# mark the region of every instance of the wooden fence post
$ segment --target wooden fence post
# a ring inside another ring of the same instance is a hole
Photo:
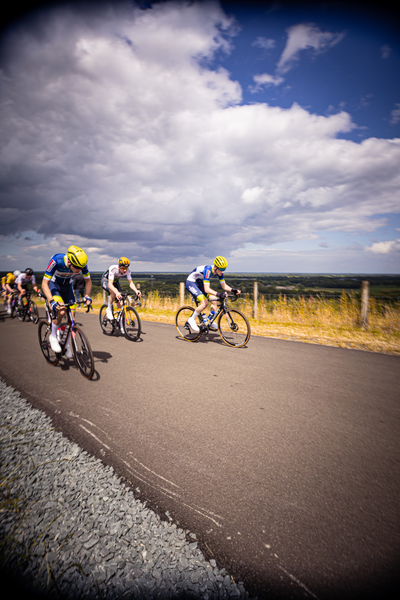
[[[184,282],[180,282],[180,306],[182,306],[184,305],[185,289],[185,284]]]
[[[367,326],[368,322],[369,300],[369,281],[362,281],[361,305],[361,326],[364,330]]]
[[[255,281],[254,284],[254,300],[253,315],[256,320],[257,318],[258,298],[258,282]]]
[[[106,293],[104,288],[103,291],[103,304],[106,304]]]

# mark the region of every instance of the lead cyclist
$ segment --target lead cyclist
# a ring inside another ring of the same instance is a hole
[[[199,328],[195,320],[203,310],[205,310],[211,300],[212,309],[209,316],[212,318],[218,308],[217,299],[227,297],[227,292],[231,292],[237,295],[241,293],[241,290],[232,288],[227,284],[224,278],[224,273],[228,265],[227,259],[221,256],[217,256],[214,260],[213,265],[202,265],[195,268],[189,275],[186,281],[186,288],[198,304],[188,322],[192,331],[199,332]],[[224,291],[218,293],[211,288],[210,281],[211,277],[218,277],[221,286]],[[210,330],[219,330],[217,325],[214,321],[210,326]]]
[[[73,245],[68,248],[66,255],[62,253],[53,255],[45,272],[42,282],[42,290],[46,297],[49,303],[51,308],[57,315],[52,321],[52,332],[49,339],[52,350],[57,353],[62,351],[57,336],[57,330],[66,312],[61,304],[75,301],[75,298],[72,285],[72,279],[73,275],[81,271],[85,280],[85,294],[84,301],[88,307],[92,302],[92,298],[90,296],[92,288],[92,283],[87,265],[88,259],[86,253],[79,247]],[[68,343],[66,349],[66,354],[67,358],[72,358],[72,352]],[[76,304],[71,308],[76,311]]]

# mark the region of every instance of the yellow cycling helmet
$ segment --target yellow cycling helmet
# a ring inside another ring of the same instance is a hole
[[[128,269],[127,268],[129,267],[130,263],[129,259],[125,257],[121,257],[119,260],[119,263],[118,263],[120,267]]]
[[[80,248],[74,245],[73,245],[68,248],[67,253],[67,257],[70,262],[77,268],[82,269],[87,265],[88,259],[86,253]]]
[[[228,264],[227,259],[221,256],[217,256],[214,261],[214,266],[220,270],[223,271],[227,268]]]
[[[8,274],[7,272],[7,277],[12,277],[13,275],[13,273],[9,272]]]

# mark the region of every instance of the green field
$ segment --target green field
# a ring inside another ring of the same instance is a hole
[[[259,294],[270,296],[280,295],[291,296],[307,296],[321,294],[327,297],[334,296],[340,296],[343,291],[359,295],[361,291],[362,281],[367,280],[370,284],[370,295],[377,298],[400,299],[400,275],[314,274],[286,274],[264,273],[228,273],[225,278],[230,286],[240,288],[244,294],[253,294],[254,282],[257,281]],[[138,272],[133,274],[133,281],[140,286],[141,291],[145,294],[155,291],[162,295],[179,295],[179,284],[186,281],[187,273]],[[100,283],[102,272],[92,272],[93,293],[101,292]],[[38,284],[42,282],[43,272],[35,273]],[[211,282],[214,289],[219,289],[219,284],[217,278]],[[123,288],[127,287],[126,279],[122,279],[121,284]],[[1,272],[1,277],[7,273]]]

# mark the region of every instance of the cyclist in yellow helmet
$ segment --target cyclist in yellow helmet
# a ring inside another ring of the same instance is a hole
[[[15,286],[15,282],[17,277],[20,273],[20,271],[15,271],[14,273],[8,272],[4,279],[4,284],[3,289],[5,293],[5,300],[7,303],[7,313],[11,315],[11,305],[12,297],[14,293],[16,294]]]
[[[218,308],[217,301],[218,297],[226,297],[228,291],[236,294],[240,294],[240,290],[232,288],[225,282],[224,273],[228,265],[227,259],[221,256],[217,256],[214,261],[213,265],[202,265],[194,269],[189,275],[186,281],[186,288],[198,304],[192,316],[188,321],[193,332],[198,332],[199,328],[196,322],[198,316],[207,306],[210,299],[212,306],[210,313],[211,318]],[[210,282],[210,277],[218,277],[222,288],[225,291],[218,293],[211,289]],[[210,329],[216,330],[219,328],[215,322],[210,325]]]
[[[126,276],[130,287],[140,298],[141,292],[136,287],[132,280],[131,272],[129,268],[130,264],[129,258],[121,257],[117,265],[111,265],[103,274],[101,280],[101,286],[109,293],[106,314],[109,320],[113,319],[112,303],[116,298],[119,309],[122,307],[121,298],[121,289],[119,281],[120,278]]]
[[[52,310],[57,312],[57,316],[52,322],[52,332],[49,338],[51,346],[54,352],[61,352],[61,348],[57,336],[57,330],[65,314],[66,310],[62,308],[61,304],[75,301],[75,298],[72,285],[72,279],[75,274],[82,272],[85,282],[85,294],[84,301],[88,306],[93,302],[90,296],[92,288],[92,283],[87,265],[88,259],[86,253],[79,247],[72,245],[68,249],[66,254],[61,253],[53,255],[48,265],[42,281],[42,290],[50,304]],[[66,354],[69,359],[73,356],[68,344]]]

